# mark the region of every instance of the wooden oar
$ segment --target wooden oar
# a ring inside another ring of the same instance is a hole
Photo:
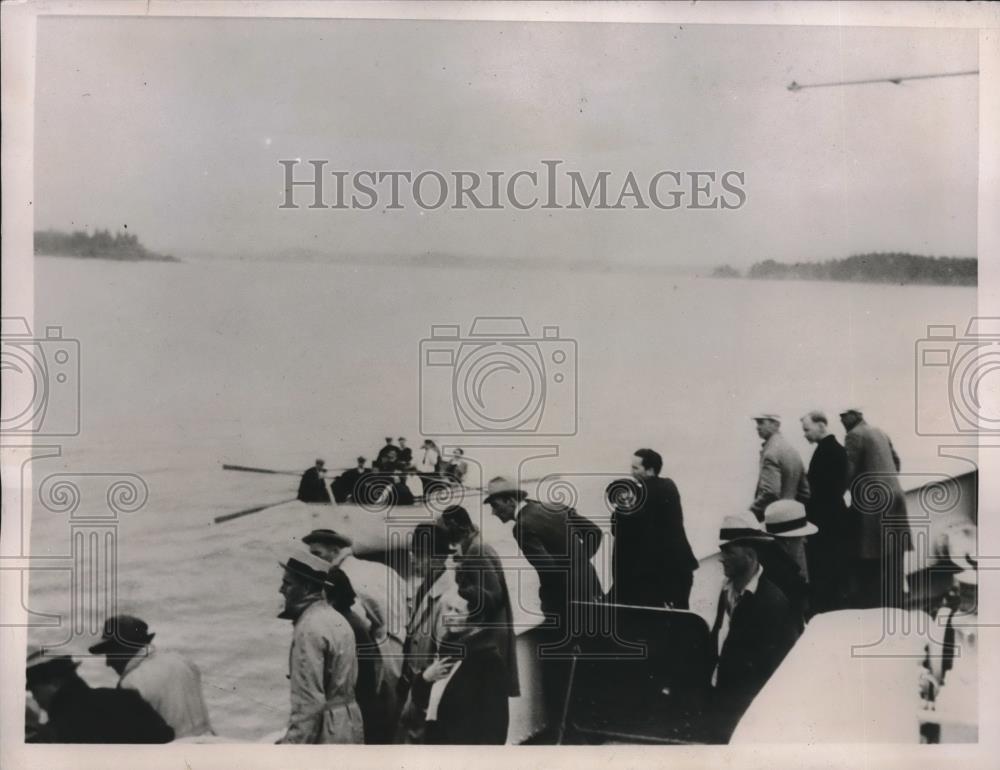
[[[235,512],[219,516],[214,519],[214,523],[220,523],[244,516],[252,514],[297,500],[297,497],[272,503],[261,505]]]
[[[223,470],[250,472],[268,474],[302,476],[301,472],[269,469],[229,464],[222,464]]]

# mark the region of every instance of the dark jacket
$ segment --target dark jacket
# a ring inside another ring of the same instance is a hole
[[[721,718],[733,726],[782,661],[797,639],[798,633],[786,597],[767,577],[765,569],[755,593],[745,593],[733,611],[727,636],[720,654],[718,650],[718,640],[726,602],[726,591],[722,591],[711,635],[712,653],[717,656],[717,676],[715,688],[716,708]]]
[[[474,533],[461,544],[456,569],[456,580],[459,595],[469,604],[469,624],[485,629],[483,633],[489,644],[496,648],[503,668],[507,675],[507,694],[513,698],[520,695],[513,616],[508,589],[500,557],[492,547],[484,543],[480,533]]]
[[[137,691],[126,689],[91,688],[80,677],[74,677],[57,693],[48,711],[49,722],[44,726],[44,734],[39,739],[47,742],[68,743],[165,743],[174,740],[174,731]]]
[[[818,537],[833,539],[843,539],[849,531],[849,522],[847,510],[844,500],[844,494],[847,488],[847,456],[845,450],[832,434],[826,436],[817,443],[810,461],[807,475],[811,494],[810,499],[806,504],[807,518],[819,528]]]
[[[425,743],[444,745],[501,745],[505,743],[509,725],[509,708],[505,667],[500,653],[487,637],[466,645],[460,665],[446,685],[438,707],[436,719],[426,722]],[[413,693],[414,702],[421,708],[427,709],[431,685],[420,677],[414,682]]]
[[[381,676],[382,659],[379,649],[373,641],[366,624],[355,612],[335,607],[350,625],[354,634],[358,664],[358,672],[355,687],[355,698],[363,716],[365,744],[382,744],[391,742],[392,731],[387,723],[388,719],[381,709],[381,704],[377,697],[377,683]],[[356,603],[355,608],[362,609],[360,603]]]
[[[371,472],[368,468],[364,469],[352,468],[345,471],[332,482],[332,489],[335,501],[340,503],[354,500],[356,496],[364,498],[359,489],[358,482],[365,476]]]
[[[808,610],[809,585],[795,560],[776,543],[769,543],[758,549],[760,561],[768,580],[783,593],[788,602],[789,608],[799,633],[803,630],[805,617]]]
[[[614,583],[611,593],[613,600],[620,603],[649,606],[661,606],[666,602],[674,602],[677,592],[673,585],[681,579],[690,590],[690,575],[699,566],[685,533],[680,495],[674,482],[668,478],[652,477],[643,480],[645,499],[642,505],[633,513],[623,513],[617,510],[612,515],[611,531],[615,538],[612,559],[612,571]]]
[[[596,525],[570,508],[557,505],[543,505],[537,501],[528,500],[517,516],[514,527],[514,537],[521,551],[539,574],[539,595],[543,612],[556,615],[561,619],[568,618],[573,601],[584,602],[595,602],[602,594],[600,581],[591,561],[600,544],[602,533]]]
[[[326,487],[326,483],[319,473],[316,467],[311,467],[302,474],[298,491],[298,499],[303,502],[313,503],[318,502],[330,502],[330,494]]]

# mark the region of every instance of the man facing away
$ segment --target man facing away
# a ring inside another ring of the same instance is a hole
[[[883,606],[898,607],[904,604],[903,556],[905,551],[912,550],[904,495],[898,479],[900,460],[888,436],[881,430],[865,421],[860,407],[850,407],[839,415],[846,432],[845,447],[847,462],[846,481],[851,494],[851,512],[858,533],[852,553],[854,559],[851,571],[853,581],[852,604],[859,608]]]
[[[807,518],[819,531],[805,542],[811,592],[811,608],[818,613],[841,609],[847,605],[847,550],[850,539],[850,520],[845,502],[847,463],[846,451],[828,429],[827,417],[821,410],[813,410],[801,418],[802,431],[807,441],[815,445],[807,473],[810,489],[810,498],[806,506]]]
[[[602,534],[598,527],[572,509],[558,505],[544,505],[532,499],[513,482],[503,477],[497,477],[489,481],[485,503],[491,506],[493,515],[503,522],[514,522],[513,535],[521,551],[538,573],[541,608],[547,617],[547,624],[538,629],[548,640],[541,645],[542,665],[541,675],[547,723],[550,730],[558,729],[569,679],[570,654],[589,615],[584,604],[596,602],[601,596],[601,584],[591,560],[599,547]]]
[[[768,577],[785,595],[800,632],[804,626],[805,620],[814,614],[809,604],[810,578],[806,557],[806,543],[808,538],[816,535],[818,528],[807,519],[804,505],[793,500],[779,500],[770,504],[765,511],[764,530],[774,537],[774,541],[759,548],[758,555]]]
[[[298,491],[298,500],[308,503],[330,502],[330,494],[326,487],[325,474],[325,460],[317,458],[314,465],[302,474]]]
[[[758,522],[762,522],[767,505],[778,499],[793,499],[803,503],[807,502],[810,496],[809,485],[801,457],[780,432],[780,417],[772,413],[760,413],[752,417],[756,424],[757,435],[764,441],[760,452],[759,473],[755,494],[750,510]]]
[[[89,648],[90,654],[102,654],[106,656],[106,664],[119,675],[119,688],[137,691],[160,715],[174,731],[176,738],[214,734],[203,697],[200,672],[194,664],[177,654],[159,650],[151,644],[155,634],[149,633],[147,624],[139,618],[128,615],[118,615],[105,620],[101,641]]]
[[[768,578],[761,564],[758,549],[774,539],[761,530],[759,523],[747,518],[726,516],[719,534],[721,560],[725,577],[711,634],[712,654],[716,657],[712,676],[713,704],[711,711],[717,738],[726,741],[742,715],[792,647],[798,636],[798,630],[786,597]]]
[[[612,601],[623,604],[661,607],[667,605],[676,609],[688,609],[694,571],[699,567],[685,533],[680,495],[674,482],[669,478],[660,476],[663,463],[661,455],[652,449],[640,448],[634,454],[631,461],[631,473],[640,486],[635,511],[629,512],[617,507],[612,517],[612,530],[615,537],[612,559],[613,585],[609,595]]]
[[[364,743],[363,718],[355,696],[358,667],[354,632],[345,618],[327,602],[323,592],[329,564],[307,552],[295,552],[280,564],[284,571],[280,592],[284,597],[284,608],[278,618],[293,620],[293,635],[289,657],[289,672],[291,709],[287,731],[277,743],[308,744]]]

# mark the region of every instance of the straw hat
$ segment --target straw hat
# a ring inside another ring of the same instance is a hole
[[[747,542],[756,542],[761,543],[773,541],[773,536],[762,530],[759,523],[754,519],[750,519],[739,516],[726,516],[723,520],[719,534],[719,547],[732,543]]]
[[[782,499],[773,502],[766,507],[764,514],[764,524],[767,532],[778,537],[796,537],[812,535],[819,531],[817,526],[807,520],[804,506],[796,500]]]

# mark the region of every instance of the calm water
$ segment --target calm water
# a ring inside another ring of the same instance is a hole
[[[53,473],[135,473],[148,485],[149,499],[139,511],[121,516],[116,529],[119,607],[147,617],[160,643],[189,654],[203,669],[209,706],[218,732],[250,740],[281,727],[287,711],[285,669],[289,628],[276,618],[279,576],[272,554],[301,535],[319,515],[303,509],[248,517],[228,527],[209,524],[220,513],[294,496],[295,478],[222,472],[221,462],[300,470],[322,455],[333,468],[351,464],[359,452],[371,457],[387,434],[420,442],[421,343],[435,324],[460,324],[463,336],[476,316],[522,316],[535,339],[550,325],[577,345],[576,398],[572,394],[572,368],[540,394],[545,424],[577,424],[577,435],[547,440],[555,456],[523,465],[527,478],[560,472],[572,487],[550,487],[550,495],[572,494],[580,511],[598,518],[603,511],[600,491],[610,478],[626,474],[632,450],[643,445],[659,449],[683,496],[688,533],[697,552],[711,551],[721,516],[746,510],[753,491],[759,443],[748,415],[759,409],[785,415],[785,431],[807,458],[796,417],[810,409],[862,404],[871,420],[890,433],[909,471],[953,470],[936,457],[937,444],[914,434],[914,346],[931,323],[963,325],[975,311],[975,289],[721,280],[635,275],[419,269],[228,262],[136,265],[44,257],[36,261],[36,328],[58,324],[81,345],[82,434],[63,443],[61,456],[35,461],[35,482]],[[67,514],[37,509],[31,532],[32,554],[60,557],[69,552]],[[50,572],[32,578],[31,610],[67,615],[70,592],[68,573]],[[486,406],[497,416],[523,396],[523,376],[503,369],[483,387]],[[512,471],[528,449],[472,450],[487,477]],[[425,407],[449,405],[453,379],[447,367],[425,370]],[[79,512],[105,512],[103,477],[82,482]],[[94,682],[114,681],[98,662],[86,661],[81,671]],[[65,626],[32,632],[35,640],[52,644],[66,637]],[[572,351],[564,341],[542,341],[536,349],[543,356]],[[480,438],[459,440],[466,447],[485,442]]]

